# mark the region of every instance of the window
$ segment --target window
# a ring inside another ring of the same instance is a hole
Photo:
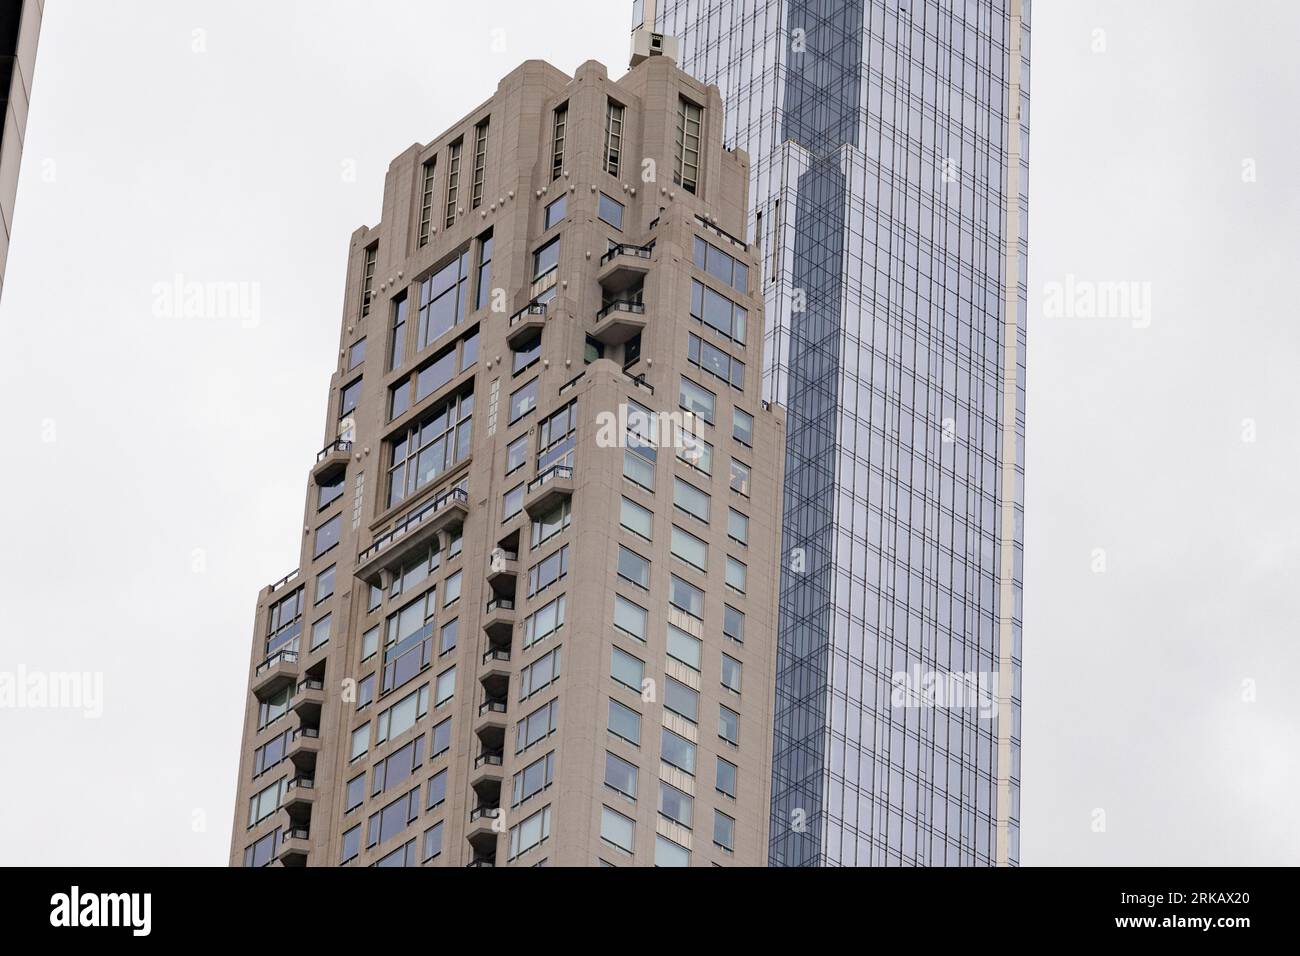
[[[465,316],[469,279],[469,251],[465,249],[448,263],[420,282],[418,321],[418,338],[417,349],[421,350],[463,321]]]
[[[509,443],[506,449],[506,475],[511,474],[526,462],[529,448],[529,434],[524,434]]]
[[[425,739],[422,735],[395,751],[388,757],[378,762],[375,766],[372,779],[372,796],[377,796],[389,790],[399,788],[408,781],[422,764]]]
[[[538,427],[538,454],[537,471],[539,475],[554,465],[572,466],[578,419],[576,402],[571,402],[542,419]]]
[[[739,730],[739,715],[734,711],[720,704],[719,713],[718,736],[734,745],[738,746]]]
[[[677,427],[677,459],[708,476],[712,474],[712,464],[713,448],[711,444],[685,427]]]
[[[471,452],[473,392],[467,391],[438,404],[411,424],[390,443],[392,447],[388,481],[388,505],[394,505],[437,478],[454,465],[467,458]]]
[[[474,309],[481,309],[487,306],[491,297],[490,278],[493,253],[493,230],[489,230],[479,238],[479,254]]]
[[[508,859],[512,860],[543,842],[549,837],[550,825],[550,809],[549,804],[509,830],[509,854]]]
[[[366,723],[352,731],[350,740],[349,761],[354,761],[367,752],[369,743],[370,724]]]
[[[680,478],[674,478],[674,505],[702,522],[707,524],[709,520],[710,504],[710,496],[689,483]]]
[[[525,484],[521,483],[503,494],[503,522],[509,520],[522,511],[525,494]]]
[[[357,823],[343,834],[342,841],[342,849],[340,865],[347,863],[359,854],[361,834],[361,824]]]
[[[362,317],[369,316],[374,295],[374,278],[376,269],[377,251],[377,243],[365,249],[363,267],[361,313]]]
[[[265,788],[250,798],[248,827],[252,827],[262,820],[274,813],[279,807],[287,788],[288,777],[286,776]]]
[[[692,824],[693,810],[693,798],[666,783],[660,782],[659,813],[689,830]]]
[[[733,407],[733,438],[740,442],[748,447],[752,447],[754,422],[753,416],[737,407]]]
[[[344,494],[346,473],[341,473],[336,477],[318,486],[318,511],[324,509]]]
[[[671,554],[702,572],[707,571],[707,546],[705,542],[674,525],[672,529]]]
[[[695,744],[665,728],[661,732],[661,760],[689,775],[694,776],[696,764],[696,748]]]
[[[640,742],[641,714],[611,698],[609,702],[608,721],[608,731],[639,748]]]
[[[404,844],[382,857],[375,863],[375,867],[394,868],[414,867],[416,863],[416,839],[411,839]]]
[[[610,677],[616,682],[632,690],[637,694],[641,694],[645,667],[644,662],[614,646],[612,649]]]
[[[519,700],[524,700],[543,689],[560,677],[561,667],[561,648],[558,647],[521,669],[520,676]]]
[[[649,491],[654,492],[654,463],[629,446],[625,451],[624,456],[624,476],[639,486]]]
[[[728,605],[724,609],[724,635],[740,644],[744,642],[744,614]]]
[[[512,786],[512,806],[516,807],[533,796],[549,787],[553,780],[554,750],[513,775]]]
[[[664,707],[669,710],[692,722],[698,722],[698,714],[699,694],[694,690],[670,677],[665,677]]]
[[[426,862],[440,855],[443,848],[443,823],[440,821],[424,832],[421,860]]]
[[[646,641],[646,631],[647,611],[643,608],[628,600],[620,595],[615,594],[614,623],[615,627],[642,642]]]
[[[536,548],[545,543],[569,526],[571,518],[571,504],[568,498],[561,500],[555,507],[545,514],[533,520],[532,525],[532,547]]]
[[[702,642],[697,638],[670,624],[667,628],[666,650],[668,655],[694,670],[699,671],[701,666],[701,660]]]
[[[600,220],[620,231],[623,229],[624,205],[601,192],[598,202],[598,216]]]
[[[732,357],[728,353],[691,333],[688,337],[688,360],[703,371],[716,377],[736,388],[744,390],[745,363]]]
[[[552,700],[517,722],[516,754],[522,752],[553,733],[558,729],[558,700]]]
[[[389,365],[390,370],[399,368],[404,360],[404,353],[406,330],[406,322],[408,301],[404,292],[394,302],[392,312]]]
[[[711,426],[715,419],[716,397],[713,393],[689,380],[684,377],[680,380],[679,397],[679,406],[684,409],[698,416]]]
[[[461,593],[462,575],[462,571],[458,570],[447,577],[444,583],[444,594],[443,607],[449,606],[454,602],[459,599]]]
[[[440,631],[438,652],[440,657],[455,649],[457,645],[459,618],[454,618],[442,625]]]
[[[721,680],[722,686],[738,694],[741,693],[741,684],[742,666],[741,662],[724,653],[721,657]]]
[[[451,718],[449,717],[435,726],[431,735],[430,758],[434,758],[444,753],[450,748],[451,740]]]
[[[748,294],[748,266],[697,236],[694,240],[694,263],[696,267],[743,294]]]
[[[512,393],[510,399],[510,411],[509,424],[514,423],[537,407],[537,403],[539,384],[539,378],[535,378]]]
[[[693,617],[702,620],[703,616],[704,595],[701,590],[672,574],[670,578],[670,587],[669,600],[672,605]]]
[[[366,847],[370,848],[380,845],[397,836],[418,817],[420,810],[418,803],[419,787],[391,802],[381,810],[374,813],[368,818]]]
[[[637,789],[638,768],[632,764],[607,751],[606,758],[604,782],[606,786],[631,799],[636,800]]]
[[[254,763],[253,774],[255,778],[273,767],[283,760],[288,744],[292,738],[292,731],[286,730],[262,746],[257,748],[254,753]]]
[[[735,819],[715,809],[713,843],[729,852],[734,852],[734,837]]]
[[[302,620],[304,589],[300,587],[271,606],[268,616],[266,651],[268,656],[281,649],[294,650],[298,649],[298,640],[302,627]],[[324,526],[317,531],[318,539]]]
[[[350,433],[352,428],[343,424],[346,420],[357,407],[361,395],[362,379],[358,378],[341,389],[338,417],[341,431]],[[350,440],[350,436],[340,435],[345,440]]]
[[[350,371],[356,368],[364,362],[366,346],[366,338],[363,337],[352,344],[349,349],[348,358],[348,370]]]
[[[715,788],[718,792],[735,799],[737,790],[737,766],[718,756],[716,765]]]
[[[698,173],[701,132],[702,110],[698,105],[679,98],[675,147],[674,182],[688,192],[695,193],[698,187]]]
[[[376,680],[376,675],[372,673],[361,680],[358,684],[355,710],[359,711],[373,703]]]
[[[376,721],[376,745],[398,737],[415,726],[418,721],[427,715],[429,702],[429,685],[425,684],[407,695],[399,701],[380,713]]]
[[[698,280],[692,280],[692,296],[690,313],[693,318],[729,339],[742,345],[746,343],[747,325],[747,310]]]
[[[567,102],[555,110],[553,116],[552,159],[552,180],[558,179],[562,175],[565,155],[565,142],[567,122]]]
[[[728,520],[728,536],[742,545],[747,545],[749,533],[749,520],[747,516],[733,509],[729,509]]]
[[[336,565],[332,565],[317,574],[314,589],[314,603],[317,604],[334,594],[335,587]]]
[[[649,589],[650,565],[648,560],[627,548],[619,545],[617,572],[620,577],[644,589]]]
[[[278,828],[245,848],[244,866],[250,868],[260,868],[269,865],[275,858],[282,830]]]
[[[566,597],[561,595],[531,614],[525,619],[523,631],[523,650],[549,637],[563,626],[564,622]]]
[[[605,164],[606,170],[609,174],[618,177],[620,170],[622,131],[625,108],[610,99],[607,103],[607,109],[605,127]]]
[[[689,851],[668,839],[662,836],[656,836],[655,867],[688,867],[690,855]]]
[[[331,632],[332,614],[327,614],[313,624],[311,634],[310,649],[314,650],[328,642]]]
[[[313,553],[313,558],[319,558],[339,543],[341,532],[342,515],[336,515],[316,529]]]
[[[602,840],[630,854],[633,850],[635,825],[633,820],[605,806],[602,810],[601,835]]]
[[[371,583],[368,587],[368,592],[366,609],[367,613],[371,613],[379,609],[383,600],[383,588]]]
[[[489,121],[485,120],[475,127],[475,152],[472,185],[472,208],[477,208],[482,204],[484,191],[486,159],[488,139]]]
[[[562,195],[544,208],[544,220],[543,231],[549,230],[564,219],[567,213],[567,195]],[[535,270],[539,275],[541,270]],[[558,246],[554,247],[558,252]],[[548,245],[546,249],[552,247]]]
[[[727,586],[743,594],[746,590],[747,565],[728,555],[726,565],[725,582]]]
[[[438,675],[436,682],[435,706],[441,706],[454,696],[456,675],[456,670],[454,666]]]
[[[411,384],[410,379],[406,379],[390,388],[388,413],[387,418],[388,422],[394,420],[406,412],[410,407]]]
[[[512,374],[516,375],[532,366],[540,360],[542,340],[541,334],[538,333],[512,347]]]
[[[528,596],[531,597],[563,578],[567,573],[568,544],[561,548],[530,568],[528,580]]]
[[[651,512],[627,498],[622,498],[620,508],[620,523],[622,527],[648,541],[652,539],[652,526],[653,516]]]
[[[426,809],[431,810],[445,802],[447,786],[448,770],[444,768],[428,780],[427,791]]]
[[[369,661],[380,649],[380,626],[377,624],[361,636],[361,662]]]
[[[534,255],[533,282],[535,283],[558,268],[560,248],[560,238],[556,237],[536,251]]]
[[[448,173],[446,188],[445,219],[445,227],[450,228],[454,226],[457,213],[461,158],[463,144],[460,140],[450,146],[449,150]]]
[[[436,157],[424,163],[422,169],[421,204],[419,220],[418,241],[418,247],[422,248],[428,244],[431,235],[434,181],[436,169]]]
[[[742,463],[733,458],[730,462],[730,489],[746,497],[750,495],[751,470],[749,466]]]

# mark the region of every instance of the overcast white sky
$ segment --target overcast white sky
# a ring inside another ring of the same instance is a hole
[[[564,14],[536,0],[313,2],[47,0],[1,317],[0,402],[10,423],[0,486],[0,670],[102,671],[103,717],[62,710],[0,709],[0,863],[224,864],[227,856],[256,591],[295,564],[306,475],[321,442],[328,378],[334,366],[347,240],[356,225],[377,221],[387,163],[411,142],[428,140],[493,92],[497,79],[525,58],[544,57],[569,72],[587,58],[625,67],[631,0],[564,0]],[[1294,863],[1300,860],[1296,592],[1300,527],[1294,486],[1300,436],[1296,304],[1281,282],[1300,262],[1300,189],[1295,178],[1298,8],[1283,2],[1246,4],[1232,17],[1216,2],[1038,2],[1034,21],[1022,834],[1023,863]],[[1045,317],[1043,290],[1065,279],[1150,282],[1152,321]],[[260,295],[259,321],[155,313],[155,284],[186,280],[248,283]]]

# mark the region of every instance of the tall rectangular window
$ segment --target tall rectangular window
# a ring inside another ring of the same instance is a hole
[[[370,312],[374,294],[373,288],[377,256],[377,243],[365,249],[363,270],[361,312],[362,317],[368,316]]]
[[[493,230],[489,230],[479,238],[479,251],[477,277],[474,309],[484,308],[488,304],[491,297],[490,279],[493,250]]]
[[[453,260],[420,282],[419,323],[417,349],[422,350],[429,344],[463,321],[468,297],[469,267],[469,251],[467,247]]]
[[[392,325],[389,361],[390,370],[398,368],[403,363],[404,356],[408,302],[406,295],[403,294],[393,302]]]
[[[472,208],[477,208],[482,204],[484,188],[489,121],[485,120],[475,128],[475,147],[472,189]]]
[[[421,205],[419,221],[418,246],[422,248],[428,244],[431,235],[433,200],[433,189],[436,166],[436,159],[432,159],[423,164],[423,173],[421,193]]]
[[[674,183],[681,186],[688,192],[695,193],[697,189],[702,111],[699,106],[683,98],[679,99],[675,148]]]
[[[463,143],[459,141],[451,145],[449,155],[445,211],[445,227],[449,228],[454,226],[456,217],[459,185],[462,147]]]
[[[621,144],[624,115],[624,107],[611,100],[607,104],[607,111],[605,127],[605,149],[606,169],[608,173],[618,177],[620,170]]]
[[[553,123],[552,168],[552,180],[558,179],[563,172],[565,153],[565,141],[567,122],[567,103],[557,108],[554,112]]]

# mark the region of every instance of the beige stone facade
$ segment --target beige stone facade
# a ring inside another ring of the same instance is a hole
[[[430,144],[412,146],[393,161],[386,178],[381,223],[352,235],[339,355],[320,455],[308,482],[300,569],[259,594],[231,854],[231,865],[766,865],[785,413],[759,400],[763,319],[758,259],[739,239],[746,218],[747,157],[722,147],[720,96],[654,55],[616,82],[594,61],[571,76],[533,60],[503,78],[495,95]]]

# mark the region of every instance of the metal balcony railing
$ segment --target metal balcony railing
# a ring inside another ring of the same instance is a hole
[[[629,256],[648,260],[652,258],[653,244],[642,246],[620,243],[611,247],[600,259],[600,265],[603,266],[611,260],[620,256]]]
[[[318,464],[335,452],[350,453],[353,445],[352,441],[340,439],[336,439],[320,451],[315,458]]]
[[[358,564],[363,564],[371,558],[385,550],[408,532],[430,518],[454,501],[458,501],[467,504],[469,500],[468,492],[463,488],[456,487],[444,493],[402,520],[389,531],[373,542],[371,546],[361,553],[358,558]]]

